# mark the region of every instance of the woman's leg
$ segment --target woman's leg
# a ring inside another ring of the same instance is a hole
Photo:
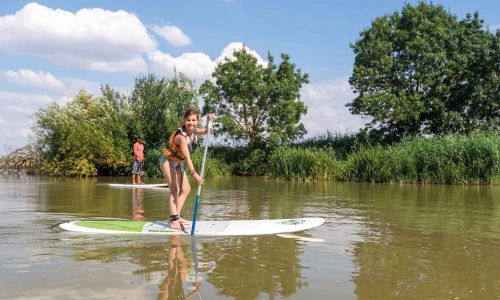
[[[170,166],[168,162],[169,161],[163,161],[165,162],[160,162],[160,168],[164,177],[166,183],[170,186],[171,184]]]
[[[183,174],[180,176],[184,176],[183,180],[182,181],[183,185],[182,186],[182,190],[179,195],[177,205],[177,209],[179,216],[185,202],[191,190],[191,186],[190,186],[186,172],[182,172],[181,174]],[[181,223],[187,223],[188,221],[182,218],[180,218]]]
[[[174,167],[170,166],[169,170],[170,178],[175,180],[171,180],[171,184],[168,186],[170,187],[169,204],[170,212],[171,216],[178,216],[179,212],[178,210],[179,194],[179,183],[177,179],[177,169]],[[170,223],[170,228],[175,229],[182,229],[179,220],[171,220]]]

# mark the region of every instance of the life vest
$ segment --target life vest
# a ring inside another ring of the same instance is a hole
[[[167,144],[163,150],[163,154],[167,159],[175,162],[180,163],[186,159],[179,146],[174,143],[174,140],[177,135],[180,134],[185,137],[188,141],[188,148],[191,155],[197,147],[197,129],[195,129],[194,134],[194,141],[191,141],[188,135],[182,128],[178,128],[171,134]]]

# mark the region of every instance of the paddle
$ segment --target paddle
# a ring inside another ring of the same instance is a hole
[[[207,152],[210,136],[210,132],[212,127],[211,120],[209,120],[207,126],[207,134],[205,140],[205,144],[202,162],[200,176],[203,180],[206,160]],[[191,235],[194,235],[197,215],[200,198],[201,190],[202,185],[200,183],[197,188],[197,192],[195,206],[194,210],[193,219],[191,230]]]

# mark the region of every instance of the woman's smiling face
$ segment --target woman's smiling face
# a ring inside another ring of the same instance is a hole
[[[191,114],[191,115],[184,119],[185,128],[189,131],[191,131],[195,129],[197,127],[198,123],[198,115],[196,114]]]

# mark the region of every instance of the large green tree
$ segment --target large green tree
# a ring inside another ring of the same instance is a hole
[[[267,67],[259,64],[256,57],[242,49],[233,53],[234,58],[227,58],[217,66],[213,74],[214,82],[206,80],[200,87],[200,92],[205,101],[204,112],[212,112],[219,116],[217,120],[222,126],[219,132],[225,134],[234,141],[248,143],[252,146],[261,145],[265,143],[276,144],[289,142],[304,135],[306,131],[300,119],[308,110],[300,98],[300,89],[308,80],[308,74],[302,74],[290,60],[289,55],[281,54],[282,61],[278,66],[274,64],[274,57],[269,53]]]
[[[91,176],[101,174],[112,174],[118,172],[129,164],[129,146],[127,142],[128,131],[126,125],[131,118],[130,106],[119,93],[118,93],[107,86],[103,88],[103,97],[95,97],[83,91],[65,105],[52,104],[37,111],[34,115],[35,122],[34,131],[37,137],[36,148],[44,159],[43,170],[40,172],[58,175],[68,175]]]
[[[138,128],[137,134],[142,134],[149,148],[158,146],[164,143],[168,136],[178,125],[185,111],[189,108],[194,107],[198,108],[198,94],[193,81],[182,74],[177,74],[171,78],[161,77],[152,74],[136,78],[134,89],[131,96],[131,102],[134,108],[136,128]]]
[[[367,128],[374,128],[383,134],[395,138],[399,138],[405,135],[452,133],[467,133],[478,129],[499,130],[500,87],[499,32],[495,35],[485,29],[477,13],[460,21],[441,6],[422,2],[416,5],[405,4],[402,11],[376,18],[369,28],[360,33],[360,38],[352,47],[355,54],[354,70],[349,82],[358,96],[348,106],[353,114],[365,116],[372,119]]]

